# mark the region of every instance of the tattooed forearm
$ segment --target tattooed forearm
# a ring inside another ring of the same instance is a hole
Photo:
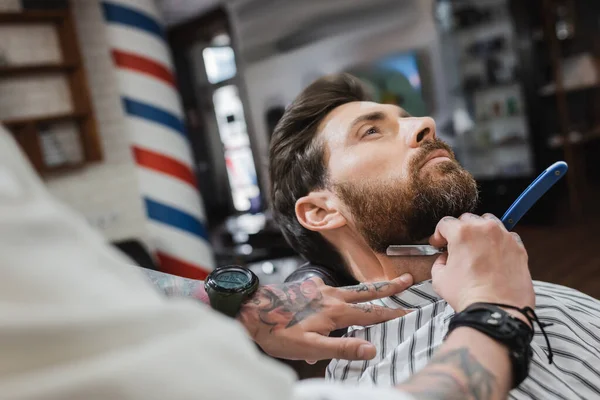
[[[435,357],[424,370],[416,374],[406,382],[406,389],[417,400],[450,400],[459,399],[488,400],[492,399],[494,389],[497,383],[495,376],[478,361],[470,352],[468,348],[462,347],[445,353]]]
[[[418,381],[421,385],[422,389],[412,391],[409,391],[416,400],[462,400],[470,398],[467,388],[463,386],[460,380],[448,372],[424,371],[418,376]]]
[[[205,282],[196,280],[184,278],[148,269],[142,268],[141,269],[155,287],[164,294],[169,297],[187,297],[198,298],[204,283]]]

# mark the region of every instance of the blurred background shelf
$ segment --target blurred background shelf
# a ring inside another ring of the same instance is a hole
[[[28,64],[8,64],[5,59],[0,67],[0,79],[9,79],[17,77],[21,80],[33,80],[39,77],[45,80],[47,74],[59,74],[58,79],[66,82],[70,103],[74,105],[72,111],[53,114],[11,116],[0,120],[14,135],[39,174],[81,168],[84,164],[102,160],[103,156],[85,70],[82,60],[71,10],[67,8],[58,10],[48,10],[13,12],[0,12],[0,27],[8,24],[12,26],[49,24],[56,38],[60,56],[58,60]],[[74,161],[61,154],[62,148],[77,149],[76,153],[81,155],[81,160]],[[59,133],[57,129],[66,129],[67,133]],[[39,110],[40,114],[45,110]],[[66,138],[66,142],[60,142]]]
[[[0,23],[7,24],[39,23],[49,23],[60,22],[69,17],[68,11],[26,11],[24,12],[0,12]]]
[[[61,122],[72,120],[80,120],[89,116],[89,113],[81,112],[68,112],[70,113],[55,114],[53,115],[35,116],[19,118],[2,120],[1,122],[9,128],[14,127],[31,124],[39,124]]]
[[[78,66],[74,63],[61,63],[59,64],[49,64],[27,65],[14,65],[0,66],[0,78],[8,78],[18,76],[51,73],[64,73],[73,72]]]

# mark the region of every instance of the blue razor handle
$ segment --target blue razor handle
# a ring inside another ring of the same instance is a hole
[[[530,184],[510,207],[503,216],[501,220],[505,226],[507,230],[511,231],[518,222],[545,193],[557,182],[565,175],[568,169],[568,165],[564,161],[559,161],[550,166],[544,171]]]

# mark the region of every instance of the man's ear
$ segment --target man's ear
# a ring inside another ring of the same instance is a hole
[[[347,220],[340,212],[337,203],[331,193],[326,191],[321,191],[317,192],[313,192],[297,200],[295,207],[296,216],[301,225],[307,229],[313,231],[325,231],[339,228],[347,224]]]

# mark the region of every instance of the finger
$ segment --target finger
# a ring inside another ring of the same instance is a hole
[[[517,243],[524,247],[524,244],[520,235],[515,232],[510,232],[511,235]]]
[[[439,247],[446,247],[450,238],[453,237],[458,227],[461,226],[461,221],[453,217],[448,216],[443,218],[437,223],[436,229],[434,233],[430,238],[429,242],[432,246]]]
[[[317,363],[319,361],[315,360],[306,360],[306,364],[307,363],[311,365],[313,365]]]
[[[488,219],[493,221],[503,228],[504,231],[508,231],[507,230],[505,226],[500,219],[498,219],[495,215],[488,213],[486,213],[481,216],[485,219]]]
[[[479,220],[483,218],[479,216],[471,213],[463,213],[459,218],[459,220],[463,221],[472,220],[474,220],[472,219]]]
[[[388,297],[401,292],[405,290],[413,284],[413,277],[409,274],[403,274],[403,275],[390,281],[370,283],[361,283],[357,285],[342,287],[338,289],[342,300],[349,303],[355,303],[370,301],[375,299]]]
[[[363,303],[361,304],[348,304],[345,310],[335,317],[333,318],[336,324],[336,329],[341,329],[353,325],[366,326],[384,322],[404,316],[413,311],[412,310],[400,309],[393,309],[372,304]]]
[[[307,340],[306,347],[312,353],[308,358],[319,360],[337,358],[335,359],[354,360],[368,360],[373,359],[376,355],[377,351],[374,345],[364,340],[353,338],[339,338],[327,337],[312,333],[308,333],[304,336]]]
[[[320,287],[321,286],[325,285],[325,284],[322,278],[315,276],[312,277],[307,279],[313,281],[316,285]]]

